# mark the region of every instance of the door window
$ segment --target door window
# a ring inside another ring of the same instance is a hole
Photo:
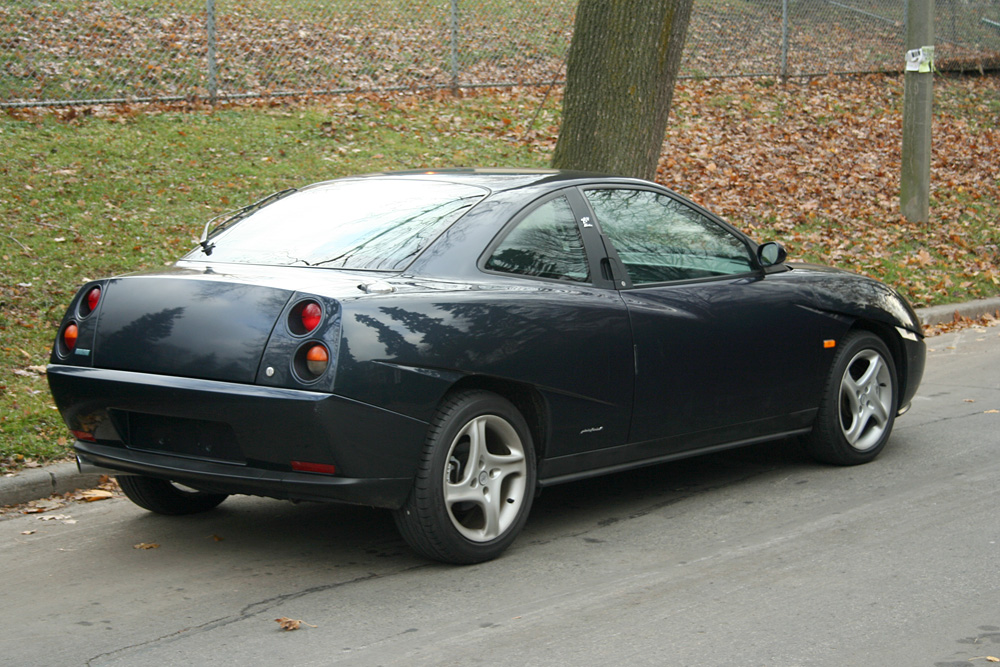
[[[605,234],[609,237],[634,285],[743,274],[754,270],[750,252],[744,241],[727,229],[685,203],[663,194],[645,190],[613,189],[593,189],[585,193]]]

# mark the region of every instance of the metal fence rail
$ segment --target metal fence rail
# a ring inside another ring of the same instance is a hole
[[[564,77],[565,57],[572,34],[576,0],[7,0],[0,7],[0,106],[234,98],[332,92],[546,84]],[[905,0],[695,0],[681,76],[781,76],[901,70],[903,63]],[[938,68],[979,70],[1000,68],[1000,0],[936,0],[937,60]]]

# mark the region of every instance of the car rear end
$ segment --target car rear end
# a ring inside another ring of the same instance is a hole
[[[405,444],[422,442],[426,424],[418,420],[332,394],[341,342],[341,303],[335,298],[278,286],[282,281],[270,274],[230,273],[175,268],[164,272],[92,282],[80,289],[65,315],[51,355],[48,376],[55,402],[76,440],[76,449],[81,462],[119,472],[169,479],[206,491],[313,500],[331,500],[397,508],[405,499],[412,479],[417,448]],[[344,287],[357,285],[345,277]]]

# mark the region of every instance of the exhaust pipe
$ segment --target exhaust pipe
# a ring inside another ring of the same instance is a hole
[[[130,473],[99,466],[87,459],[82,455],[76,454],[76,462],[78,470],[81,474],[105,475],[111,477],[132,474]]]

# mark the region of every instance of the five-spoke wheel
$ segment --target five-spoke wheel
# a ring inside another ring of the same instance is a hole
[[[523,417],[511,403],[496,394],[483,391],[465,391],[454,394],[445,401],[432,422],[413,490],[406,504],[394,514],[402,535],[415,550],[432,559],[458,564],[481,562],[499,556],[513,541],[525,522],[533,499],[535,479],[535,463],[531,434]]]
[[[873,460],[884,446],[891,432],[897,408],[897,377],[892,357],[883,341],[875,334],[865,331],[851,332],[841,343],[830,372],[813,431],[804,440],[809,453],[821,461],[842,465],[855,465]]]
[[[865,451],[878,445],[891,424],[890,414],[893,409],[893,383],[887,361],[878,351],[869,348],[858,352],[849,362],[841,380],[839,401],[841,431],[848,444],[858,451]]]

